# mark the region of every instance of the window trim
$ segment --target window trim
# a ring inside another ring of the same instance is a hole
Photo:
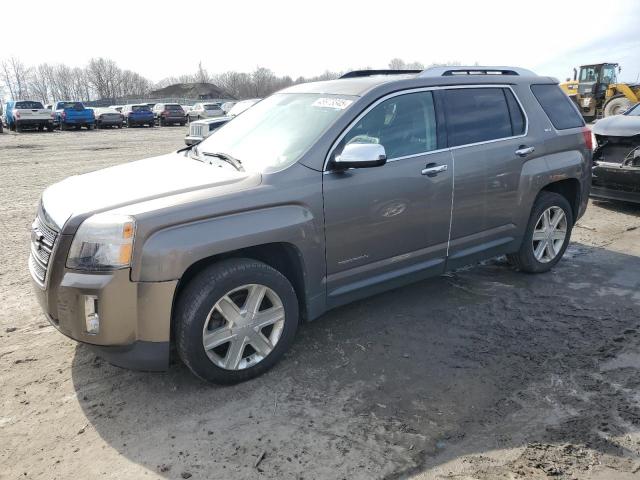
[[[386,161],[388,164],[396,161],[448,151],[479,145],[526,137],[529,129],[529,119],[526,111],[521,101],[511,85],[501,84],[485,84],[481,85],[457,85],[426,87],[415,88],[397,91],[384,95],[372,103],[352,120],[331,145],[325,157],[322,171],[327,174],[335,171],[328,168],[331,155],[339,143],[356,124],[373,109],[378,105],[390,98],[406,94],[433,91],[433,92],[445,90],[477,88],[493,88],[510,89],[516,100],[516,101],[524,116],[525,122],[525,128],[523,134],[461,145],[451,147],[448,144],[448,131],[446,136],[447,142],[447,146],[437,149],[394,158]],[[434,93],[434,105],[436,121],[436,128],[448,128],[446,115],[443,111],[444,119],[444,123],[440,125],[441,118],[438,112],[440,104],[436,97],[439,96]],[[436,133],[436,138],[441,137]]]

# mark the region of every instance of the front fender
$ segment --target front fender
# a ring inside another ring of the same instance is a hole
[[[206,258],[240,249],[278,242],[290,243],[297,247],[310,266],[318,266],[323,264],[323,237],[320,224],[313,216],[310,210],[300,205],[283,205],[232,214],[174,226],[155,232],[144,243],[138,267],[132,270],[132,280],[143,281],[162,281],[179,280],[187,269],[195,263]],[[309,274],[322,278],[323,272],[309,272]]]

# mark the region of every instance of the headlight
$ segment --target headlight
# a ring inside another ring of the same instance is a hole
[[[75,234],[67,260],[67,268],[86,270],[110,270],[124,268],[130,266],[135,229],[135,223],[132,217],[123,215],[107,214],[97,214],[84,221]]]

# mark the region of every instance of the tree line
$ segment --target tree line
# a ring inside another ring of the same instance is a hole
[[[258,67],[250,73],[231,71],[211,75],[200,63],[195,73],[166,78],[156,83],[133,71],[120,68],[115,61],[105,58],[91,58],[85,67],[72,67],[65,64],[54,64],[44,63],[33,66],[25,65],[19,58],[11,57],[0,62],[0,98],[5,95],[16,100],[28,99],[41,101],[45,103],[63,99],[87,101],[102,99],[148,98],[153,90],[177,83],[213,83],[237,99],[263,97],[294,84],[338,78],[342,72],[325,71],[322,75],[311,77],[302,77],[278,76],[268,68]],[[406,63],[401,58],[393,58],[387,66],[391,69],[423,69],[424,65],[419,62]],[[451,62],[447,64],[458,64],[458,62]]]

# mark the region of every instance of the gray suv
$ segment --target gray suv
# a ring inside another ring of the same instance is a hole
[[[505,254],[521,272],[548,272],[564,255],[574,223],[586,209],[591,177],[591,136],[574,104],[560,91],[556,80],[511,67],[450,67],[404,72],[372,71],[352,72],[337,80],[297,85],[266,98],[197,145],[173,153],[68,178],[44,190],[33,227],[29,266],[38,299],[51,323],[63,334],[89,345],[114,364],[148,370],[167,369],[172,343],[185,364],[199,377],[215,383],[235,383],[259,375],[275,364],[292,344],[298,323],[315,319],[328,310],[369,295],[445,272],[490,257]]]

